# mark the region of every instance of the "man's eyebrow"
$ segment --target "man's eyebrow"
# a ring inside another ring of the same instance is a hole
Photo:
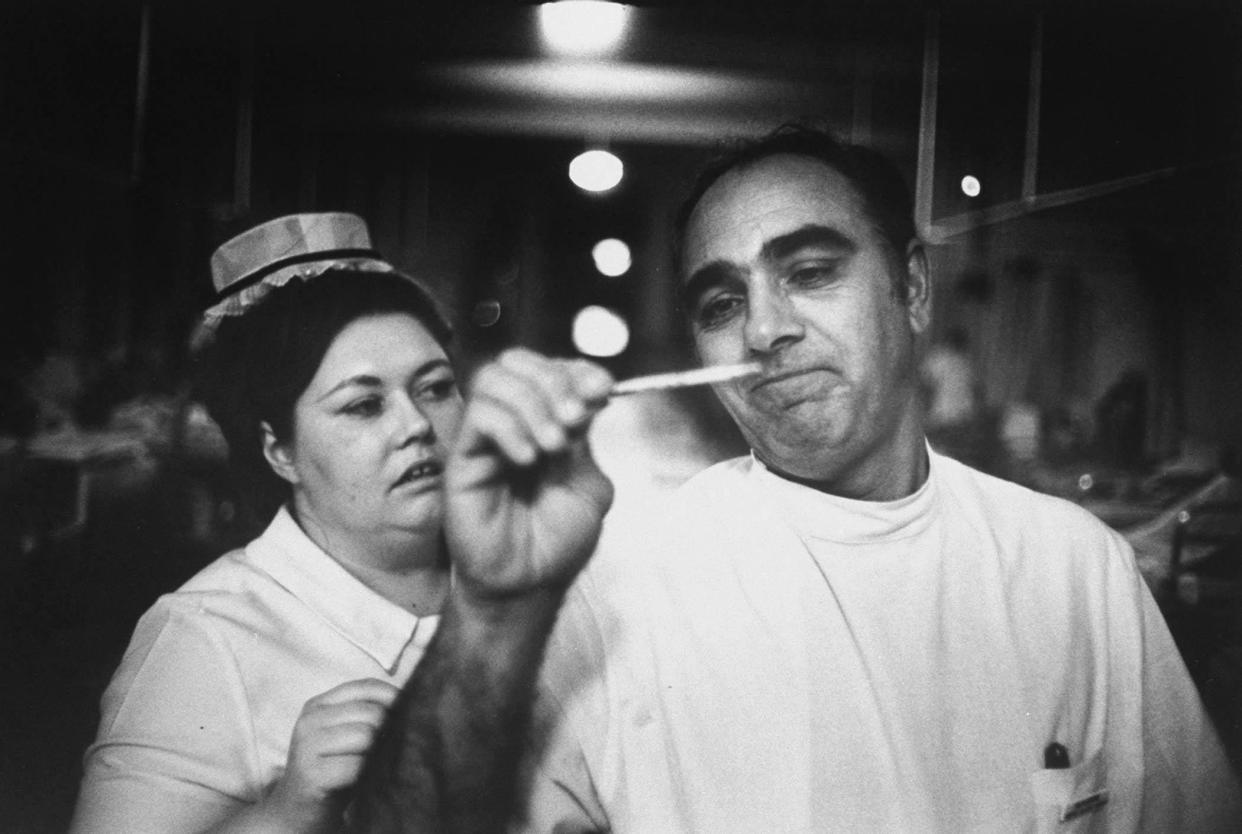
[[[838,230],[818,224],[806,224],[792,231],[773,238],[765,242],[760,251],[760,258],[770,262],[787,257],[804,248],[817,247],[836,249],[848,254],[855,252],[859,246],[854,240]],[[738,279],[744,270],[739,266],[725,260],[716,260],[701,266],[684,282],[679,291],[680,301],[683,309],[688,309],[693,302],[711,288],[722,285]]]
[[[355,386],[366,387],[379,387],[383,386],[383,380],[376,376],[368,374],[358,374],[342,380],[322,395],[318,401],[322,401],[330,397],[334,394],[346,388]],[[436,358],[422,364],[414,372],[413,377],[419,377],[438,369],[443,368],[451,369],[451,365],[446,359]]]
[[[718,260],[707,263],[699,268],[684,282],[679,291],[680,300],[683,309],[687,309],[697,298],[706,293],[709,289],[738,280],[743,269],[727,261]]]
[[[779,260],[789,256],[804,248],[813,247],[824,247],[841,250],[851,254],[858,248],[855,241],[838,230],[818,224],[807,224],[791,232],[773,238],[765,242],[761,250],[761,258],[767,261]]]

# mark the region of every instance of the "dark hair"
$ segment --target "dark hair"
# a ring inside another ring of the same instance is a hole
[[[887,158],[867,147],[840,142],[828,132],[802,124],[786,123],[760,139],[742,140],[732,144],[702,169],[676,215],[674,228],[675,268],[680,272],[686,230],[692,213],[708,190],[729,171],[748,167],[771,156],[793,155],[811,158],[838,172],[847,179],[861,197],[865,209],[876,229],[898,256],[903,256],[908,243],[917,237],[913,219],[913,205],[909,189],[901,172]],[[905,298],[906,288],[904,282],[893,287],[899,297]]]
[[[275,289],[244,314],[223,318],[211,342],[196,356],[196,397],[202,402],[228,442],[230,463],[246,507],[253,515],[249,522],[262,525],[289,496],[289,485],[272,471],[262,452],[262,422],[266,422],[279,440],[292,437],[294,404],[310,382],[334,339],[353,321],[372,314],[407,313],[419,321],[442,347],[449,348],[453,331],[432,296],[421,286],[399,273],[335,269],[308,280],[295,280]]]

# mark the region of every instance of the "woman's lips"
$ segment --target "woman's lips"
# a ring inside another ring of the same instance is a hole
[[[443,473],[443,466],[438,460],[425,460],[417,463],[409,467],[397,480],[392,487],[395,488],[437,477]]]

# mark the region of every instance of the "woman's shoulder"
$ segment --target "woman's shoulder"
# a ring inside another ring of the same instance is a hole
[[[251,550],[252,544],[228,551],[207,564],[177,588],[159,596],[141,618],[135,637],[140,631],[158,632],[163,640],[182,639],[193,633],[198,636],[194,639],[223,638],[233,631],[249,634],[278,627],[272,622],[272,601],[284,592],[271,576],[257,565]]]
[[[253,570],[246,556],[247,550],[244,545],[225,552],[203,566],[172,593],[176,594],[187,593],[200,593],[216,591],[226,591],[242,586],[252,579]]]
[[[271,564],[286,561],[301,543],[294,537],[288,528],[297,526],[281,511],[263,532],[244,545],[229,550],[205,565],[173,592],[161,598],[161,602],[173,607],[186,605],[199,606],[209,599],[250,598],[257,594],[267,596],[278,589],[280,582],[272,576]]]

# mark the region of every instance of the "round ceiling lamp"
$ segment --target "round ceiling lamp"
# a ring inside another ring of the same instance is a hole
[[[620,183],[624,174],[624,165],[618,157],[607,151],[599,149],[582,152],[572,160],[569,166],[569,177],[574,184],[585,191],[598,193],[610,190]]]
[[[572,328],[572,339],[575,346],[580,352],[588,356],[599,357],[609,357],[616,356],[623,352],[628,345],[630,334],[630,329],[624,318],[614,311],[602,306],[591,305],[581,309],[574,317]]]
[[[632,258],[630,249],[626,243],[618,239],[608,238],[598,242],[592,249],[592,257],[597,270],[602,274],[608,277],[618,277],[626,273],[632,265]]]
[[[629,8],[622,4],[600,0],[561,0],[539,5],[540,28],[545,42],[550,50],[563,55],[581,57],[599,56],[612,51],[620,44],[626,30]]]

